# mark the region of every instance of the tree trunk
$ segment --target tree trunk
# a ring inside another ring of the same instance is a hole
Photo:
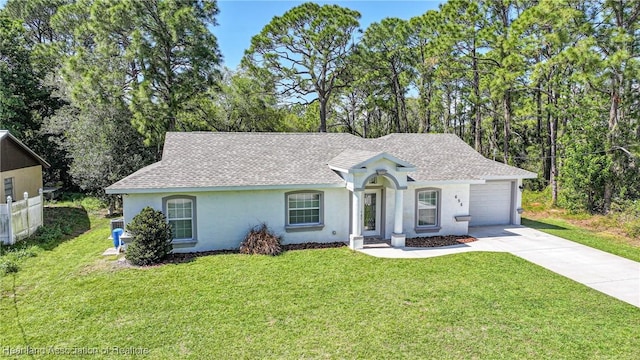
[[[363,128],[363,138],[367,138],[369,135],[369,125],[371,117],[370,112],[371,111],[366,111],[366,115],[364,119]]]
[[[420,88],[420,103],[422,115],[421,118],[419,132],[422,133],[427,133],[430,131],[431,123],[431,110],[429,106],[431,99],[431,86],[426,87],[423,82]],[[424,81],[424,79],[420,81]],[[427,87],[427,89],[424,88]]]
[[[618,129],[620,98],[620,91],[619,87],[622,82],[618,74],[613,74],[612,79],[612,83],[610,99],[610,109],[608,123],[607,143],[605,148],[608,152],[611,159],[611,167],[608,181],[605,182],[603,212],[608,213],[611,207],[614,191],[614,180],[619,178],[620,174],[620,168],[617,163],[615,150],[616,142],[616,133]]]
[[[504,156],[503,162],[506,164],[509,163],[509,152],[510,128],[511,118],[512,114],[511,107],[511,95],[508,89],[504,96],[503,101],[504,128],[503,150]]]
[[[401,106],[400,88],[399,79],[399,75],[393,64],[391,64],[391,69],[393,76],[392,82],[393,86],[394,99],[395,113],[394,124],[395,128],[395,132],[399,133],[403,131],[401,131],[401,119],[402,115]]]
[[[405,128],[403,131],[407,133],[410,132],[408,119],[406,107],[406,103],[405,98],[404,91],[400,91],[399,96],[400,94],[402,120],[403,120]]]
[[[557,168],[556,152],[557,150],[557,134],[558,120],[555,116],[550,119],[549,124],[550,153],[550,182],[552,189],[552,205],[556,207],[558,194],[557,175],[558,177]],[[549,102],[554,104],[555,108],[557,105],[557,97],[556,92],[550,89]]]
[[[327,131],[326,121],[327,111],[327,105],[328,99],[324,98],[325,97],[320,97],[319,100],[319,107],[320,117],[319,132],[324,133],[328,132]]]
[[[550,164],[549,159],[547,155],[547,151],[549,139],[545,135],[543,130],[544,128],[543,119],[544,121],[543,112],[541,84],[542,83],[538,83],[536,87],[535,93],[536,103],[536,138],[539,142],[540,148],[541,161],[543,169],[543,178],[548,184],[550,179]],[[548,127],[548,121],[547,123],[547,129]]]
[[[474,146],[476,151],[482,154],[481,133],[481,120],[480,105],[479,74],[477,57],[476,50],[476,40],[474,36],[473,42],[472,57],[473,79],[474,103],[473,105],[475,118],[472,126],[472,130],[474,138]]]

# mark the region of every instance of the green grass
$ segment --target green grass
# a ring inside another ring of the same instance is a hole
[[[113,358],[112,347],[147,349],[150,358],[455,358],[634,358],[640,345],[640,310],[511,255],[502,253],[468,253],[429,259],[376,259],[344,248],[288,252],[278,257],[227,255],[200,257],[190,262],[139,269],[119,267],[116,260],[99,255],[110,245],[107,219],[100,219],[89,214],[90,229],[78,236],[41,250],[36,256],[23,259],[20,271],[0,278],[0,349],[48,348],[64,349],[85,348],[110,349],[96,358]]]
[[[546,218],[534,220],[523,218],[522,225],[526,226],[579,243],[598,249],[623,257],[636,261],[640,261],[640,248],[629,243],[618,236],[606,234],[602,234],[573,225],[566,221],[561,219]]]
[[[525,190],[523,194],[523,207],[525,211],[525,216],[522,220],[522,225],[530,227],[617,255],[636,261],[640,261],[640,248],[637,236],[634,237],[634,227],[640,223],[633,210],[629,207],[624,210],[620,209],[607,215],[597,215],[584,212],[571,213],[560,208],[552,207],[550,187],[543,191],[537,192]]]
[[[548,210],[552,207],[551,188],[547,187],[542,191],[538,191],[524,190],[522,196],[522,207],[528,211],[537,212],[541,211]]]

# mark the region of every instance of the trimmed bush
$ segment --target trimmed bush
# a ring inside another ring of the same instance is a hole
[[[127,247],[125,256],[128,261],[135,265],[143,266],[155,264],[161,261],[172,249],[171,241],[172,237],[171,229],[164,215],[161,211],[157,211],[149,207],[145,207],[139,214],[135,216],[127,226],[127,230],[132,236],[132,241]]]
[[[274,256],[282,253],[281,238],[270,231],[265,223],[258,225],[251,229],[243,241],[240,246],[240,253],[247,254],[257,254]]]

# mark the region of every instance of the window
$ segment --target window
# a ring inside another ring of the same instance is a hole
[[[196,240],[196,224],[195,207],[195,197],[185,196],[172,196],[163,199],[164,207],[167,220],[172,230],[172,235],[174,240]]]
[[[440,190],[436,189],[419,189],[416,193],[416,230],[425,229],[439,229],[439,206]]]
[[[289,229],[294,228],[301,228],[305,229],[322,228],[323,218],[323,192],[293,192],[285,194],[286,202],[286,224]]]
[[[9,178],[5,178],[4,181],[4,189],[5,199],[2,200],[6,200],[6,197],[11,196],[12,200],[14,201],[16,200],[13,191],[13,177]]]

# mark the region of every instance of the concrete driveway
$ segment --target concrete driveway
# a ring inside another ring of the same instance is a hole
[[[478,241],[462,245],[438,248],[365,248],[360,251],[376,257],[397,258],[424,258],[471,251],[483,251],[508,252],[599,291],[638,307],[640,307],[640,263],[630,260],[602,251],[529,228],[521,226],[490,226],[486,227],[473,227],[469,229],[469,235],[476,237]]]

